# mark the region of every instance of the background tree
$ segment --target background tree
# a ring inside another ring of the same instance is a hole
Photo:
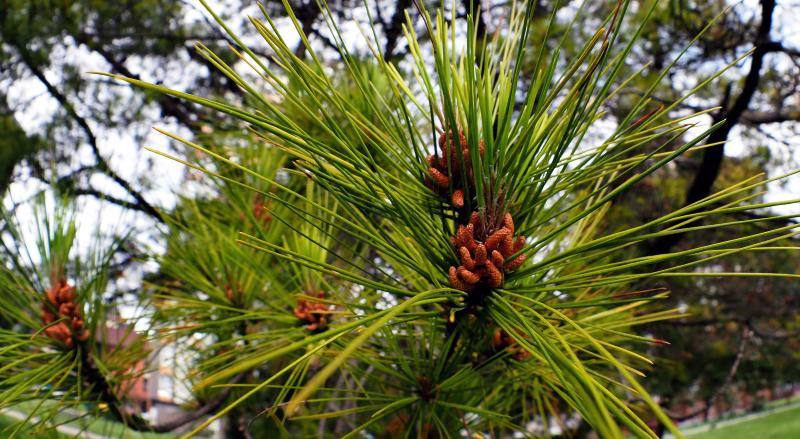
[[[790,27],[796,18],[797,2],[788,1],[764,1],[754,5],[722,1],[697,4],[680,1],[659,2],[642,36],[642,44],[632,52],[628,68],[643,74],[628,83],[608,106],[612,123],[624,117],[638,97],[649,89],[647,81],[655,76],[696,38],[698,42],[681,57],[654,90],[650,104],[653,110],[678,98],[709,77],[719,67],[752,50],[752,56],[671,110],[676,115],[719,106],[709,117],[710,123],[723,122],[723,126],[705,141],[709,147],[698,153],[685,155],[640,183],[640,188],[615,201],[608,227],[618,231],[702,199],[737,179],[763,173],[774,177],[797,165],[794,149],[800,124],[798,78],[799,42]],[[788,379],[786,358],[795,358],[795,346],[788,341],[796,332],[798,298],[790,283],[780,279],[742,279],[731,281],[685,279],[645,283],[644,287],[664,287],[673,292],[668,302],[689,312],[692,317],[647,328],[650,334],[675,344],[656,350],[669,367],[649,381],[680,421],[708,413],[710,399],[721,400],[728,392],[750,387],[754,379],[770,389],[797,380],[795,375]],[[748,257],[738,257],[703,270],[748,270],[768,272],[781,265],[797,264],[794,256],[762,253]],[[631,254],[653,254],[690,248],[709,237],[704,230],[655,238]],[[594,2],[583,5],[582,15],[569,16],[583,23],[593,23],[614,7],[614,2]],[[759,215],[731,212],[725,220],[749,219],[784,214],[770,220],[775,225],[787,225],[795,220],[791,210],[769,211],[768,207]],[[771,192],[760,201],[765,203],[793,196],[781,193],[787,187],[773,182],[763,188]],[[549,6],[545,3],[539,16],[544,23],[551,12],[561,13],[573,6],[567,3]],[[592,26],[576,26],[570,29],[585,38]],[[752,233],[763,229],[750,223],[737,232]],[[650,10],[646,6],[633,15],[635,23]],[[764,381],[764,375],[787,377],[787,381]],[[694,343],[698,334],[702,333],[709,343]],[[532,38],[532,45],[544,39],[541,32]],[[780,245],[796,246],[792,240]],[[776,304],[780,304],[781,313],[775,313]],[[763,373],[772,366],[774,374]],[[760,325],[770,330],[753,330]],[[760,365],[751,369],[750,361]],[[742,337],[746,330],[753,335]]]
[[[710,2],[690,6],[683,2],[665,2],[645,36],[642,62],[650,61],[654,71],[697,34],[710,18],[725,13],[708,31],[710,36],[699,40],[698,48],[678,63],[664,87],[654,93],[657,98],[678,96],[698,80],[684,80],[685,72],[701,72],[712,66],[727,62],[752,49],[747,63],[691,100],[685,102],[675,110],[691,111],[716,105],[720,109],[711,114],[711,123],[722,122],[720,129],[710,136],[702,153],[688,156],[643,185],[641,194],[619,204],[619,208],[647,218],[705,198],[731,181],[760,173],[775,176],[797,163],[793,153],[800,122],[800,91],[795,79],[800,75],[798,41],[784,40],[787,21],[778,18],[798,7],[794,2],[761,1],[757,9],[736,5],[726,14],[727,2]],[[690,313],[689,318],[648,329],[656,336],[677,343],[661,351],[664,361],[671,365],[665,374],[659,374],[651,383],[667,404],[685,409],[674,413],[678,421],[702,414],[707,417],[714,402],[722,402],[725,393],[743,389],[753,390],[753,381],[760,382],[768,390],[799,379],[784,360],[795,355],[797,347],[787,341],[797,329],[798,297],[790,283],[780,279],[740,279],[728,282],[698,281],[665,282],[656,284],[674,292],[670,300]],[[766,253],[738,256],[699,270],[712,271],[749,270],[763,272],[798,264],[794,255]],[[643,253],[652,254],[689,248],[708,238],[707,230],[656,238],[643,248]],[[751,219],[772,216],[770,223],[777,226],[792,224],[794,216],[791,211],[770,212],[767,204],[762,216],[731,211],[726,220]],[[756,222],[742,225],[741,233],[753,233],[763,230]],[[774,369],[769,375],[787,380],[782,382],[765,380],[764,367]],[[728,149],[739,149],[739,158],[725,157],[726,145]],[[707,343],[692,343],[701,332]],[[795,246],[797,242],[790,240],[775,245]],[[780,190],[778,185],[770,184],[767,189]],[[767,203],[775,200],[774,196],[760,200]]]

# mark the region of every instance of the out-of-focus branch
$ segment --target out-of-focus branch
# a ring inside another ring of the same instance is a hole
[[[220,409],[231,394],[233,387],[228,386],[213,398],[205,402],[199,407],[186,412],[169,421],[154,426],[149,430],[159,433],[170,432],[190,423],[198,420]],[[235,384],[241,381],[244,377],[245,373],[238,374],[231,380],[230,384]]]
[[[728,372],[724,381],[706,401],[704,415],[704,419],[708,419],[710,412],[723,392],[730,386],[738,370],[745,352],[746,345],[749,339],[752,335],[751,329],[746,325],[742,332],[742,334],[736,356]]]
[[[141,34],[102,32],[80,32],[76,34],[78,38],[87,39],[101,39],[105,40],[112,39],[128,39],[135,38],[139,40],[161,40],[175,42],[204,41],[229,41],[224,35],[185,34],[157,33],[151,33]]]
[[[328,47],[338,52],[340,49],[332,40],[320,32],[319,30],[312,27],[311,30],[311,34],[317,37],[321,41]]]
[[[744,124],[754,125],[776,123],[795,121],[800,121],[800,109],[786,108],[781,108],[774,111],[745,111],[740,118]]]
[[[311,35],[313,31],[313,25],[320,14],[321,11],[316,2],[312,0],[308,4],[293,8],[295,14],[301,26],[302,32],[307,36]],[[295,55],[301,58],[304,56],[307,49],[301,38],[295,50]]]
[[[702,407],[685,414],[677,415],[669,412],[665,413],[675,422],[682,422],[703,414],[705,419],[707,420],[711,410],[723,391],[730,386],[738,370],[745,352],[746,343],[752,335],[751,329],[747,326],[743,330],[741,339],[738,347],[736,356],[723,382],[706,400]]]
[[[88,188],[73,188],[68,191],[69,194],[76,196],[90,196],[101,200],[130,210],[137,211],[149,214],[149,212],[140,204],[106,194],[94,189]]]
[[[113,71],[124,76],[136,79],[140,79],[139,75],[134,73],[128,69],[123,62],[118,59],[101,45],[94,42],[84,34],[80,34],[74,37],[76,43],[81,44],[100,55],[110,64]],[[174,117],[181,123],[187,126],[192,127],[195,123],[184,109],[183,103],[179,100],[170,96],[165,96],[160,102],[162,114]]]
[[[75,109],[69,101],[46,77],[33,61],[31,55],[24,46],[17,45],[16,48],[22,61],[25,65],[39,81],[43,84],[50,95],[58,101],[69,117],[75,121],[84,133],[88,143],[96,161],[98,170],[109,177],[120,186],[135,200],[135,204],[139,205],[141,211],[158,220],[164,222],[160,214],[144,197],[141,193],[132,187],[130,183],[117,174],[103,157],[99,150],[97,139],[87,121],[77,113]]]
[[[398,41],[402,33],[402,26],[405,20],[405,10],[412,6],[412,0],[397,0],[395,6],[395,10],[390,20],[386,25],[384,32],[386,40],[384,47],[383,54],[384,58],[389,61],[393,61],[400,58],[401,53],[397,51]]]
[[[762,0],[762,10],[761,21],[757,34],[749,71],[744,80],[741,92],[729,108],[724,108],[714,116],[715,122],[723,121],[722,125],[708,137],[706,144],[720,144],[704,149],[703,161],[686,195],[686,206],[705,197],[709,194],[714,181],[718,175],[724,151],[724,145],[730,132],[740,119],[749,106],[751,100],[758,88],[760,80],[764,57],[768,52],[765,45],[768,39],[772,23],[772,16],[775,6],[775,0]]]
[[[800,336],[800,331],[789,331],[771,332],[758,328],[755,322],[749,321],[746,323],[756,337],[764,339],[782,340],[786,339],[795,338]]]
[[[769,52],[779,52],[784,53],[792,57],[800,57],[800,49],[790,48],[785,46],[782,42],[776,41],[771,41],[765,44],[765,49]]]

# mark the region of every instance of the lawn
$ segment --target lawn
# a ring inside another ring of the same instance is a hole
[[[694,439],[734,439],[745,438],[774,439],[800,438],[800,407],[794,407],[794,408],[773,413],[757,418],[719,427],[712,430],[686,436]]]
[[[58,413],[55,418],[56,422],[66,422],[61,433],[54,428],[44,427],[34,432],[29,431],[18,436],[23,438],[62,439],[71,438],[84,431],[104,437],[118,439],[171,439],[177,436],[173,434],[160,434],[147,432],[143,433],[131,430],[120,423],[101,418],[83,418],[83,420],[75,420],[75,414],[65,413]],[[6,413],[0,412],[0,438],[7,438],[18,425],[20,420]],[[12,407],[19,413],[28,413],[27,407],[36,403],[28,402]]]
[[[18,422],[16,419],[0,414],[0,437],[8,437],[16,426]],[[52,430],[50,431],[37,433],[35,437],[43,439],[64,439],[69,437]],[[34,434],[21,434],[16,437],[26,438],[34,438]]]

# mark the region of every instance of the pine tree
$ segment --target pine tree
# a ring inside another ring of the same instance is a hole
[[[323,8],[331,39],[343,62],[332,68],[310,43],[300,55],[286,43],[285,30],[268,17],[251,19],[273,56],[267,65],[208,8],[235,45],[231,49],[241,62],[231,65],[202,44],[197,51],[242,89],[246,105],[236,106],[114,74],[113,78],[214,110],[239,124],[236,131],[211,133],[203,145],[163,132],[186,148],[185,158],[153,150],[205,175],[207,195],[184,199],[166,216],[168,249],[159,259],[161,270],[139,297],[154,339],[183,351],[188,386],[198,403],[185,421],[194,436],[222,417],[232,431],[259,431],[259,435],[314,436],[442,437],[519,432],[541,436],[580,417],[602,437],[654,437],[654,421],[680,434],[639,382],[653,362],[640,351],[663,342],[637,333],[637,326],[679,316],[679,311],[657,307],[668,291],[632,289],[637,280],[664,277],[769,275],[693,271],[694,266],[734,254],[762,249],[796,232],[789,226],[673,252],[632,258],[625,249],[657,238],[690,231],[733,227],[747,220],[714,223],[715,214],[770,207],[756,200],[764,178],[749,178],[683,208],[628,229],[608,232],[606,213],[620,195],[679,156],[697,151],[714,126],[683,142],[698,115],[672,117],[673,104],[655,106],[648,92],[607,134],[597,128],[607,103],[630,78],[618,76],[644,25],[631,35],[620,31],[630,3],[622,0],[575,59],[560,60],[558,48],[528,46],[533,10],[530,3],[513,2],[502,31],[486,36],[471,15],[459,29],[454,7],[430,13],[419,5],[424,34],[408,24],[403,29],[412,59],[407,67],[385,60],[374,33],[361,29],[368,56],[353,49],[334,15]],[[120,388],[133,361],[148,355],[140,346],[107,353],[96,345],[102,283],[68,271],[69,246],[60,238],[40,240],[40,253],[61,255],[7,268],[4,339],[0,408],[35,400],[52,413],[68,401],[97,417],[107,414],[137,430],[168,431],[183,425],[153,425],[124,409]],[[535,64],[529,88],[520,90],[522,65]],[[20,276],[28,265],[41,267],[50,277]],[[296,30],[307,44],[292,9],[286,9]],[[73,293],[93,284],[94,293]],[[61,216],[57,224],[75,227]]]

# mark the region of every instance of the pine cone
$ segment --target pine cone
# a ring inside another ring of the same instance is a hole
[[[519,345],[506,331],[499,328],[495,330],[492,340],[492,348],[497,351],[504,350],[513,356],[517,361],[522,361],[530,357],[530,353]]]
[[[514,271],[519,268],[526,259],[526,255],[522,254],[511,259],[512,256],[522,250],[525,244],[525,238],[521,236],[514,238],[515,228],[512,217],[508,212],[495,230],[487,230],[487,226],[478,213],[474,211],[467,226],[459,226],[455,236],[451,237],[451,243],[455,247],[461,263],[458,267],[451,267],[449,271],[450,285],[457,289],[468,292],[480,288],[497,288],[503,285],[506,273]],[[483,242],[476,236],[480,233],[487,235]]]
[[[321,330],[327,327],[331,306],[324,303],[303,299],[299,299],[293,313],[300,321],[304,323],[309,331],[314,331]],[[325,294],[322,292],[313,292],[306,295],[314,297],[324,298]]]
[[[45,328],[44,334],[53,339],[62,342],[70,349],[74,347],[77,342],[85,342],[91,334],[84,328],[85,322],[81,316],[81,311],[76,300],[75,288],[67,283],[65,279],[61,279],[45,291],[45,296],[40,317]]]
[[[458,145],[455,145],[456,140],[451,129],[439,136],[438,144],[441,156],[432,155],[427,157],[429,179],[427,183],[430,188],[436,191],[443,197],[449,197],[452,206],[457,209],[463,208],[465,204],[465,191],[474,195],[474,175],[467,140],[462,130],[458,132]],[[482,139],[479,144],[479,154],[483,156],[485,149]],[[460,148],[460,153],[456,150],[456,146]]]

